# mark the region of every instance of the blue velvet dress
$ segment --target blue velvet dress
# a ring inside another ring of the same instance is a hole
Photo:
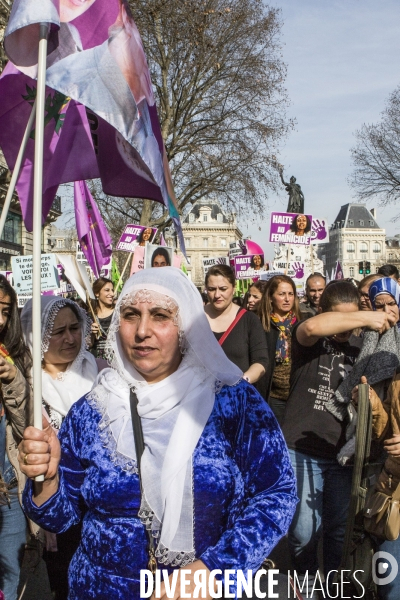
[[[216,396],[215,405],[193,455],[194,517],[194,531],[196,558],[201,559],[209,569],[257,569],[289,527],[297,502],[294,476],[284,439],[269,408],[255,389],[244,380],[235,386],[224,386]],[[116,465],[111,459],[112,451],[99,434],[101,414],[93,399],[83,398],[72,406],[58,435],[61,442],[60,484],[58,492],[39,508],[32,501],[32,482],[28,481],[24,494],[24,506],[29,517],[48,530],[59,533],[83,518],[82,540],[69,568],[69,600],[139,600],[139,570],[147,569],[146,534],[138,515],[140,496],[138,476]]]

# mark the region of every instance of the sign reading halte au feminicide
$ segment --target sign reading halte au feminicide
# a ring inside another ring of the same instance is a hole
[[[145,246],[147,242],[152,242],[157,232],[157,228],[153,228],[134,224],[128,224],[125,228],[117,245],[116,250],[120,250],[128,252],[135,252],[135,249],[139,246]]]
[[[308,215],[292,213],[277,213],[273,212],[271,215],[270,242],[275,243],[279,243],[303,245],[310,245],[311,241],[312,220],[312,216]]]
[[[229,258],[227,257],[211,257],[202,259],[204,273],[205,275],[212,266],[221,265],[228,265],[229,267]]]
[[[14,283],[13,284],[14,288],[18,294],[27,294],[32,291],[33,276],[32,261],[32,254],[25,256],[16,256],[11,258]],[[41,291],[48,291],[60,288],[56,256],[54,254],[43,254],[41,257]]]

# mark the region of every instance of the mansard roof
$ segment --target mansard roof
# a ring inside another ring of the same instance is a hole
[[[200,215],[200,210],[209,207],[211,210],[211,217],[212,221],[217,221],[217,215],[222,213],[222,223],[229,223],[229,220],[227,216],[216,199],[202,199],[195,202],[191,209],[187,214],[183,220],[183,223],[189,223],[189,214],[194,213],[195,221],[199,219]]]
[[[332,229],[341,228],[373,229],[380,229],[380,228],[371,212],[367,208],[364,204],[356,203],[349,203],[342,206],[335,220],[331,227]]]

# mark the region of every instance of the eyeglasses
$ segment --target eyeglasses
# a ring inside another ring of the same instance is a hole
[[[392,307],[397,306],[397,304],[395,300],[382,304],[375,304],[375,309],[378,310],[384,310],[385,308],[385,306]]]
[[[360,297],[365,299],[368,300],[369,300],[369,294],[367,293],[359,292]]]

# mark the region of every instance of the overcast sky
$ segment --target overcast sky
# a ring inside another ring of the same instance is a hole
[[[350,149],[354,143],[354,132],[364,123],[378,122],[388,96],[400,83],[400,45],[399,24],[400,0],[276,0],[268,3],[282,9],[282,54],[288,68],[287,88],[290,101],[289,116],[297,120],[296,128],[289,136],[282,150],[280,161],[284,164],[286,180],[294,174],[304,193],[306,211],[316,216],[327,217],[332,223],[342,204],[354,201],[347,179],[352,171]],[[400,212],[400,207],[378,208],[378,224],[390,234],[400,233],[400,221],[392,223],[391,218]],[[249,234],[270,254],[268,247],[269,218],[262,225],[262,233],[256,226],[242,227],[244,234]],[[269,211],[286,209],[287,195],[284,189],[281,197],[271,197],[268,202]],[[366,205],[371,208],[378,204],[371,201]]]

